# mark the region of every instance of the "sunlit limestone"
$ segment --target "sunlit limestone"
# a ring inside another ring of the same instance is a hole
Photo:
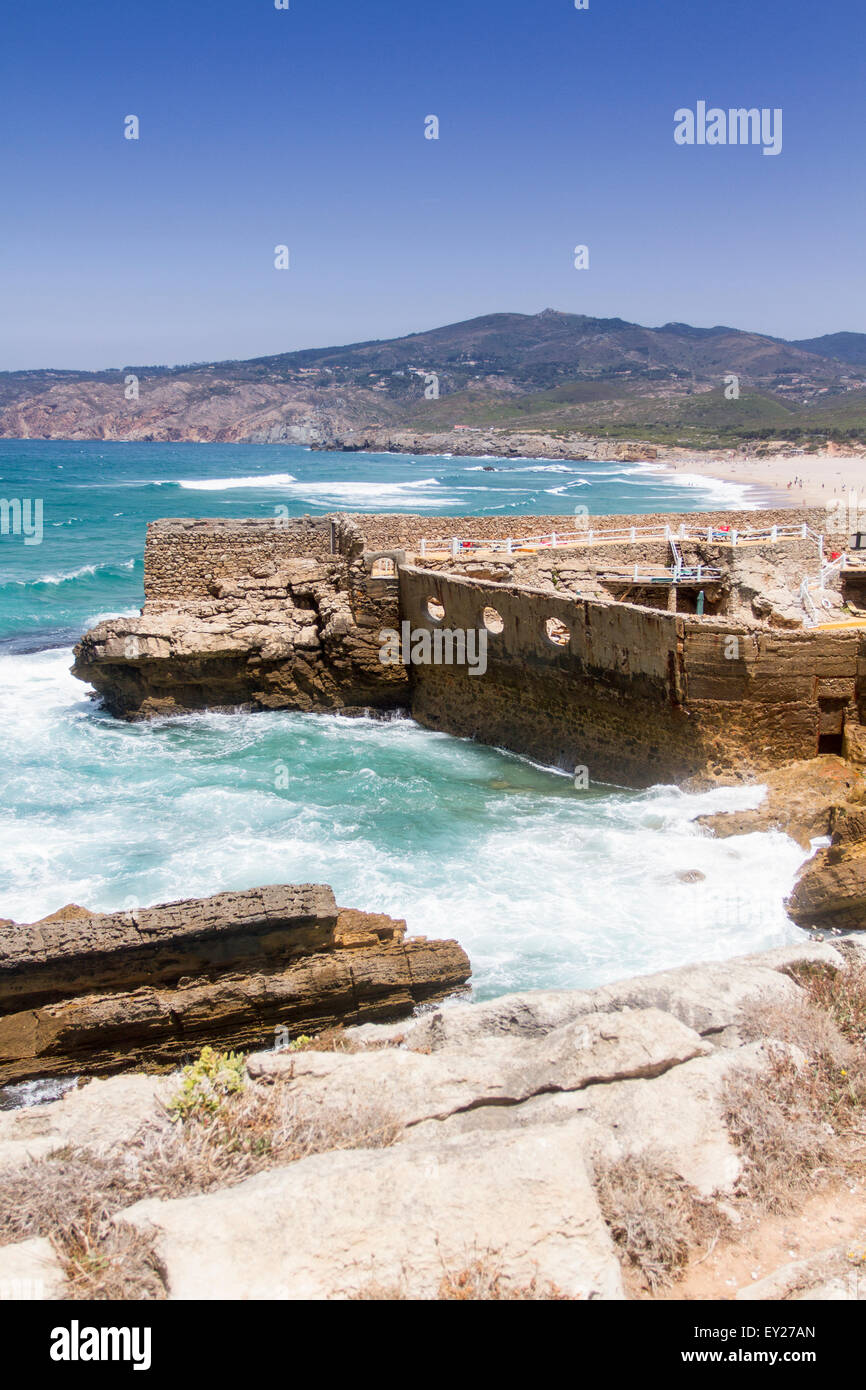
[[[697,101],[695,112],[688,108],[680,108],[675,113],[674,141],[680,145],[763,145],[763,155],[778,155],[782,150],[782,123],[783,113],[781,108],[732,108],[728,110],[712,107],[708,109],[705,101]]]

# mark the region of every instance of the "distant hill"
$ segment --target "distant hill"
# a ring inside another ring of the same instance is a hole
[[[842,333],[794,343],[725,326],[702,328],[675,322],[652,329],[617,318],[597,318],[547,309],[538,314],[496,313],[398,338],[303,350],[251,359],[175,366],[129,366],[93,373],[49,369],[0,374],[0,435],[7,437],[282,441],[337,445],[363,431],[412,429],[437,433],[455,426],[513,428],[635,437],[701,445],[742,438],[866,432],[866,334]],[[726,380],[737,377],[738,401],[725,396]],[[127,400],[126,377],[137,377],[138,397]]]
[[[810,339],[796,341],[793,345],[806,352],[861,366],[866,366],[866,334],[850,332],[841,332]]]

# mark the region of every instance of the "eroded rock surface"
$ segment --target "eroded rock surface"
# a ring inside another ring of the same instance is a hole
[[[848,762],[834,755],[824,755],[811,759],[793,762],[762,774],[761,779],[766,786],[766,794],[760,806],[748,811],[724,812],[698,817],[698,823],[708,826],[719,838],[774,829],[783,830],[808,850],[811,839],[830,834],[835,811],[840,807],[860,805],[866,797],[866,782],[860,772]]]
[[[140,617],[110,618],[86,633],[75,649],[74,674],[92,685],[109,711],[126,719],[171,714],[204,708],[298,709],[303,711],[354,708],[392,708],[406,703],[408,685],[404,666],[381,664],[378,634],[383,626],[393,626],[397,616],[395,586],[370,584],[362,559],[363,543],[348,521],[341,556],[325,553],[325,536],[295,520],[291,532],[272,522],[162,521],[150,525],[145,556],[145,605]],[[311,553],[294,553],[308,545]]]
[[[807,863],[786,903],[787,912],[800,926],[850,930],[866,929],[866,810],[841,808],[833,814],[831,846],[819,850]]]

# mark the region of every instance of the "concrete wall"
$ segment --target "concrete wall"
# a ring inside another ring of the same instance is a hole
[[[623,604],[608,604],[407,567],[400,572],[400,612],[414,627],[480,629],[486,604],[496,608],[504,623],[502,634],[488,636],[488,669],[484,675],[470,675],[466,667],[416,664],[410,671],[413,714],[425,725],[502,746],[565,769],[586,765],[591,779],[639,786],[734,771],[749,775],[788,759],[813,756],[818,750],[820,700],[834,691],[856,714],[859,670],[861,683],[866,666],[863,636],[857,632],[757,632],[723,619],[698,621]],[[571,634],[566,648],[551,643],[544,626],[550,617],[563,622]],[[432,597],[444,605],[445,617],[439,625],[430,618],[426,602]]]

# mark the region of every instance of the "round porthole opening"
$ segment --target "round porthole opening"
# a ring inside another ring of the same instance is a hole
[[[490,606],[488,606],[483,609],[482,619],[485,628],[492,634],[496,635],[501,634],[504,628],[504,622],[502,617],[496,609]]]
[[[552,617],[546,620],[545,629],[548,640],[555,645],[565,647],[569,644],[571,635],[569,630],[563,622],[556,618]]]

